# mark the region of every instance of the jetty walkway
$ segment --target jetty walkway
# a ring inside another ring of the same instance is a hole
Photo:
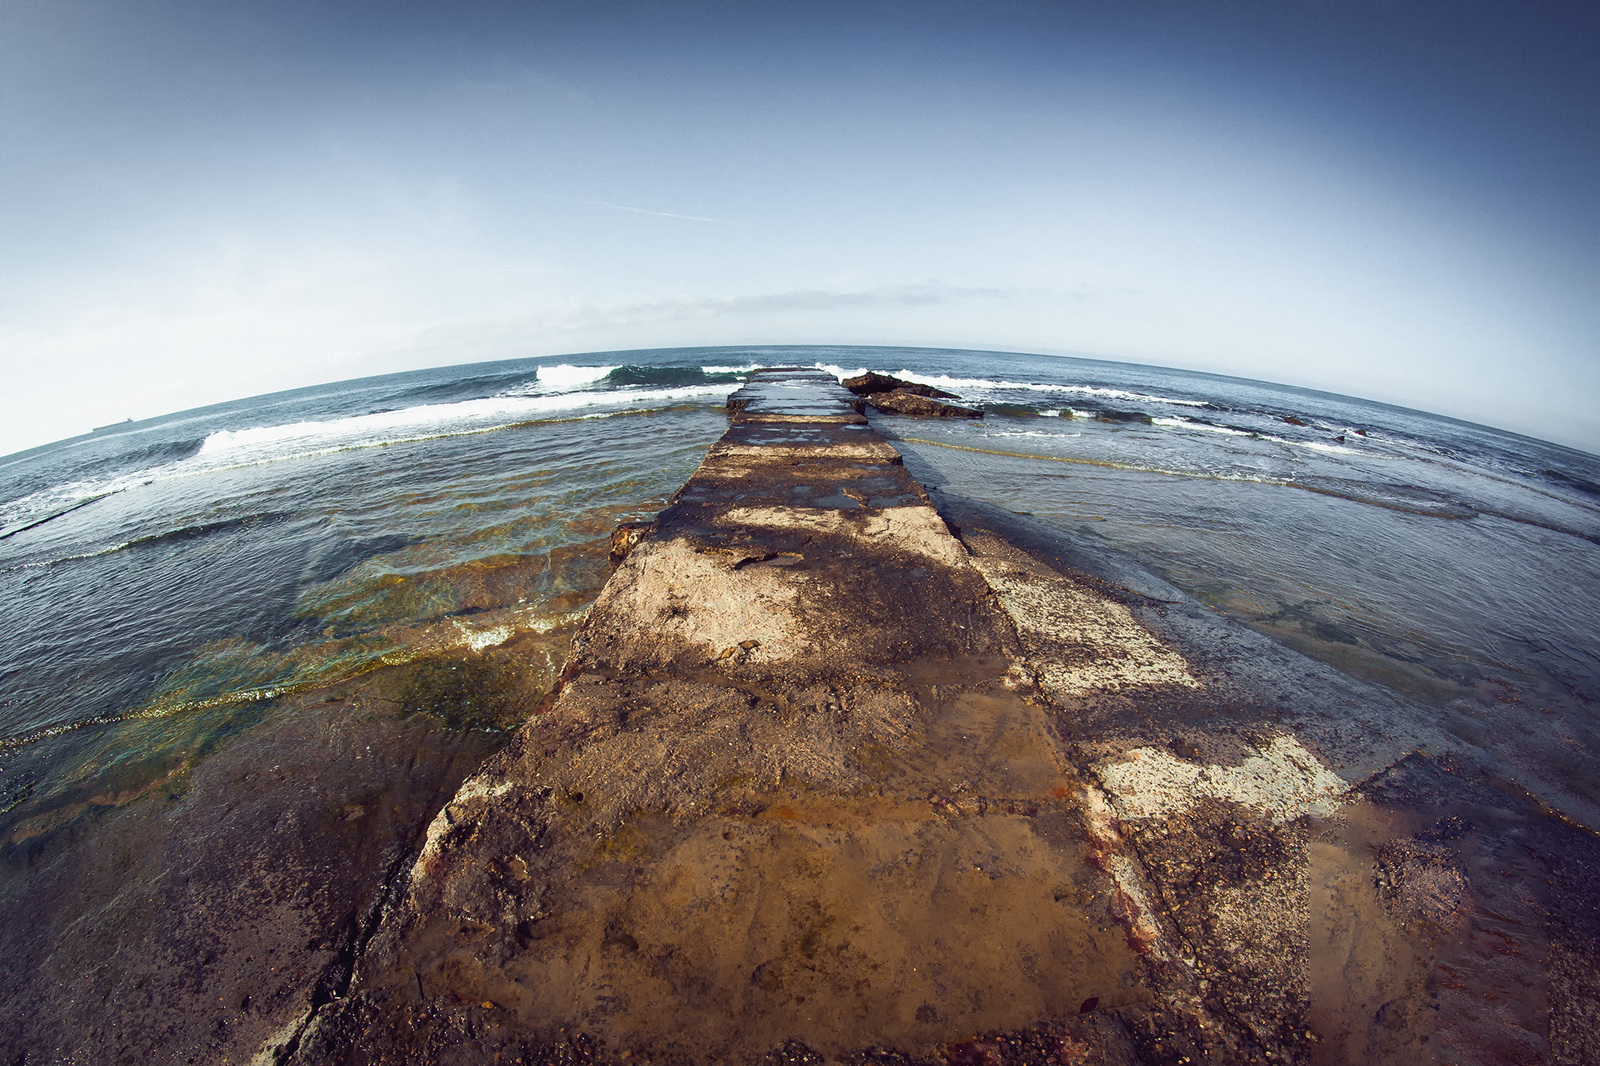
[[[352,982],[277,1053],[298,1062],[913,1063],[1297,1061],[1332,1040],[1343,1061],[1392,1061],[1421,1052],[1440,1015],[1434,958],[1406,923],[1454,921],[1448,861],[1418,845],[1384,897],[1373,878],[1374,850],[1422,830],[1391,812],[1445,802],[1454,780],[1418,752],[1436,740],[1401,701],[1224,622],[1157,578],[1003,512],[928,492],[830,374],[761,370],[729,400],[730,428],[654,523],[618,530],[615,572],[592,608],[557,691],[439,814],[414,865],[359,943]]]

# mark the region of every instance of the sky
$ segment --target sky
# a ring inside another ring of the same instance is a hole
[[[492,359],[687,345],[814,343],[902,344],[1082,355],[1230,374],[1366,397],[1477,421],[1600,453],[1600,4],[1526,0],[1256,0],[693,3],[652,2],[0,0],[0,454],[71,436],[105,423],[362,375]]]

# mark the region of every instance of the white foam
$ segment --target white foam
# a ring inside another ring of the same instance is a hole
[[[1266,434],[1259,434],[1260,439],[1293,447],[1305,448],[1328,453],[1349,455],[1360,454],[1359,450],[1336,444],[1314,441],[1297,441]]]
[[[567,364],[559,364],[554,366],[542,365],[537,369],[538,384],[544,392],[565,392],[579,390],[602,380],[619,366],[575,366]]]
[[[894,375],[903,379],[944,389],[1017,390],[1055,392],[1137,402],[1146,402],[1197,408],[1209,406],[1206,402],[1160,396],[1104,387],[1081,385],[1068,385],[973,378],[956,378],[946,375],[923,375],[903,368]]]
[[[1151,420],[1153,424],[1201,431],[1233,436],[1254,436],[1250,432],[1196,421],[1179,417],[1156,417]]]
[[[738,366],[704,365],[700,367],[701,371],[708,374],[747,373],[761,368],[764,364],[751,363]]]
[[[1335,443],[1318,441],[1299,441],[1268,434],[1258,433],[1205,423],[1179,417],[1157,417],[1152,419],[1153,424],[1233,436],[1251,437],[1292,447],[1303,448],[1329,453],[1347,455],[1364,454],[1359,450]]]
[[[472,628],[458,621],[455,623],[460,632],[460,644],[474,652],[481,652],[487,648],[497,646],[504,643],[516,634],[514,625],[505,624],[488,628]]]
[[[130,546],[131,541],[124,541],[95,550],[62,556],[26,562],[0,568],[0,573],[7,573],[19,570],[51,567],[60,563],[78,561],[118,552]]]
[[[485,626],[475,626],[458,619],[452,619],[457,632],[456,643],[476,653],[502,644],[522,633],[547,633],[559,626],[575,624],[587,616],[588,608],[552,615],[538,608],[531,607],[520,612],[512,619]]]
[[[859,376],[867,372],[867,368],[863,367],[853,369],[847,369],[837,365],[818,362],[813,364],[814,368],[822,370],[832,374],[842,381],[848,378]]]
[[[657,407],[676,401],[704,399],[731,392],[732,383],[649,390],[615,390],[535,396],[504,395],[444,404],[431,404],[338,419],[219,431],[206,438],[195,458],[205,461],[227,460],[251,464],[314,456],[349,449],[411,442],[507,427],[557,414],[592,407]]]
[[[991,439],[1016,438],[1046,438],[1055,439],[1081,436],[1081,433],[1065,433],[1058,431],[1021,430],[1005,430],[1001,431],[989,431],[984,435]]]
[[[311,458],[348,450],[408,443],[494,430],[554,417],[601,417],[629,410],[653,409],[681,402],[702,402],[725,396],[738,386],[733,382],[662,389],[624,389],[539,395],[504,395],[444,404],[431,404],[335,419],[217,431],[206,438],[197,452],[186,458],[101,481],[84,481],[59,485],[10,503],[0,510],[0,525],[7,525],[47,513],[49,509],[162,481],[290,460]]]

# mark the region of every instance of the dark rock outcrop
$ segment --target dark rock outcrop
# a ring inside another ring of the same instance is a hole
[[[858,396],[862,396],[875,409],[885,413],[907,415],[915,417],[951,417],[982,418],[982,411],[974,408],[938,402],[939,400],[957,398],[954,394],[923,384],[901,380],[892,376],[869,371],[859,376],[843,380],[842,385]]]
[[[902,391],[916,396],[949,399],[956,398],[955,394],[947,392],[928,385],[906,381],[891,376],[869,371],[856,377],[845,379],[840,383],[856,395],[866,396],[896,391]]]

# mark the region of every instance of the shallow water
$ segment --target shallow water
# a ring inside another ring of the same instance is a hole
[[[1118,418],[1030,416],[1019,400],[1044,390],[966,387],[965,398],[1009,402],[1011,414],[989,414],[981,425],[894,421],[883,424],[924,484],[1029,513],[1094,544],[1127,552],[1192,595],[1317,659],[1432,704],[1457,737],[1512,759],[1564,794],[1566,812],[1592,823],[1600,809],[1600,790],[1585,769],[1600,752],[1600,640],[1600,495],[1593,490],[1600,462],[1581,453],[1428,415],[1314,393],[1177,374],[1142,387],[1188,403],[1204,396],[1207,406],[1168,419],[1159,403],[1122,403]]]
[[[516,633],[552,632],[571,626],[605,578],[604,542],[618,521],[652,514],[694,465],[723,422],[716,412],[691,408],[512,426],[493,432],[266,458],[244,465],[193,469],[190,458],[120,475],[113,494],[2,541],[0,656],[7,697],[0,742],[6,752],[4,808],[19,813],[57,791],[64,769],[75,784],[129,761],[161,758],[164,750],[260,710],[252,705],[398,662],[500,644]],[[554,639],[546,671],[558,665],[565,638]],[[15,513],[37,503],[27,498],[12,505]]]

